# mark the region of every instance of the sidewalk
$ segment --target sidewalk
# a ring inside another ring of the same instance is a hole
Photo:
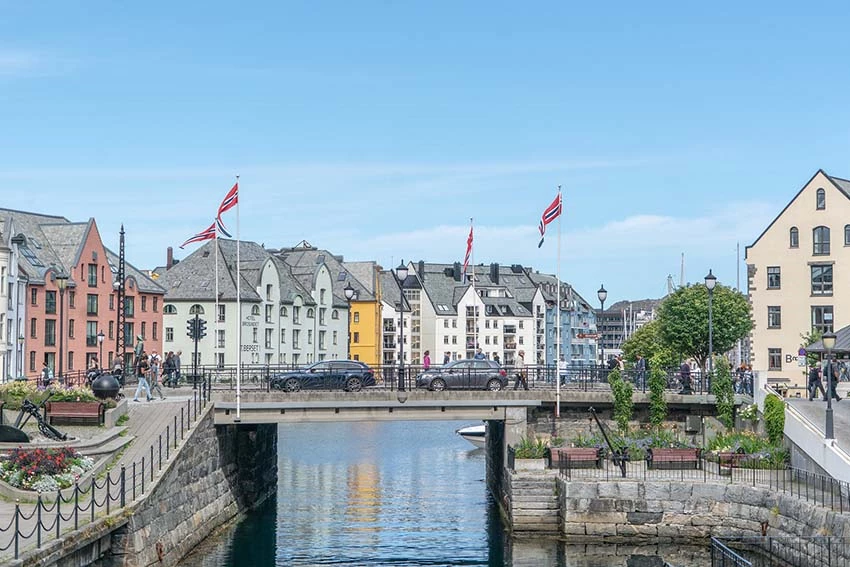
[[[133,462],[137,465],[136,497],[141,497],[141,464],[144,458],[146,471],[145,488],[150,484],[150,473],[151,447],[153,447],[154,469],[157,475],[161,449],[161,459],[165,463],[167,451],[169,455],[173,453],[175,442],[174,435],[176,418],[177,437],[179,441],[181,429],[188,429],[188,424],[194,419],[195,396],[200,391],[193,390],[191,385],[174,388],[162,388],[166,399],[161,401],[157,395],[154,401],[133,402],[132,397],[135,391],[135,385],[123,389],[127,405],[128,421],[122,427],[133,440],[126,447],[119,461],[110,463],[109,469],[113,482],[120,473],[122,464],[126,467],[127,503],[132,500],[133,472]],[[0,557],[0,563],[11,558],[14,550],[14,530],[15,502],[0,498],[0,530]],[[76,438],[69,443],[94,439],[104,435],[105,429],[101,427],[71,426],[56,426],[59,430]],[[31,536],[27,538],[21,537],[19,544],[21,552],[35,542],[35,518],[28,521],[21,521],[20,532]],[[42,518],[43,526],[47,527],[47,534],[42,528],[42,542],[55,539],[55,527],[53,516]],[[29,514],[35,507],[34,503],[21,503],[22,513]],[[73,527],[73,520],[62,521],[62,533]],[[63,504],[63,514],[66,518],[71,512],[71,504]],[[86,512],[82,517],[89,518],[91,512]],[[166,449],[166,437],[171,448]],[[113,487],[113,498],[117,495]],[[33,493],[33,501],[38,496]]]

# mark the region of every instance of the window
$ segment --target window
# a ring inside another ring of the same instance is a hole
[[[272,285],[267,283],[266,288],[266,300],[271,302],[272,298]]]
[[[444,344],[449,344],[449,336],[447,335],[445,336],[444,337]]]
[[[768,348],[768,370],[782,371],[782,353],[781,349],[777,348]]]
[[[811,265],[811,295],[833,295],[833,266],[830,264],[823,264],[821,265]]]
[[[37,305],[38,290],[34,288],[32,289],[31,290],[31,305]]]
[[[87,294],[87,315],[97,315],[98,311],[98,296],[95,294]]]
[[[453,319],[452,322],[452,328],[457,328],[457,319]]]
[[[154,297],[152,298],[153,306],[153,312],[157,312],[158,310],[158,297]]]
[[[359,312],[354,312],[353,317],[353,322],[355,323],[359,323]]]
[[[257,329],[256,327],[251,330],[253,331],[252,336],[253,343],[256,344],[258,343],[258,327]]]
[[[218,348],[225,348],[225,330],[219,329],[217,332],[217,344]]]
[[[88,275],[87,282],[89,287],[97,287],[97,264],[88,264]]]
[[[273,348],[273,329],[265,329],[265,348],[269,349]]]
[[[320,290],[320,304],[324,305],[325,303],[326,294],[326,290],[324,288]]]
[[[830,252],[830,231],[828,227],[822,226],[813,228],[813,255],[828,255]]]
[[[259,316],[260,314],[260,309],[258,305],[253,305],[252,307],[251,314],[254,316]]]
[[[768,328],[775,329],[781,328],[781,306],[768,306]]]
[[[141,334],[143,338],[146,338],[147,337],[146,328],[146,322],[142,322],[141,325]]]
[[[325,325],[326,323],[326,315],[327,309],[323,307],[324,308],[319,308],[319,324],[321,325]]]
[[[457,337],[458,336],[454,335],[452,337],[452,344],[457,344]]]
[[[155,340],[154,341],[158,340],[158,322],[154,321],[153,323],[152,321],[152,340]]]
[[[273,306],[271,305],[266,305],[265,308],[265,322],[270,323],[272,323],[273,310]]]
[[[352,342],[356,344],[359,343],[359,332],[354,332]]]
[[[69,319],[68,323],[68,337],[70,338],[74,338],[75,336],[75,323],[74,319]]]
[[[822,188],[818,188],[816,194],[816,210],[825,210],[825,190]]]
[[[146,312],[147,310],[147,298],[146,296],[142,296],[141,299],[141,308],[142,312]]]
[[[282,328],[280,331],[280,342],[281,344],[285,344],[286,342],[286,329]]]
[[[799,248],[799,232],[796,227],[792,227],[789,234],[790,240],[790,244],[789,244],[791,248]]]
[[[56,291],[45,291],[45,313],[52,314],[56,313]]]
[[[307,343],[310,345],[314,344],[313,343],[313,330],[308,330],[307,333]]]
[[[296,329],[295,328],[292,332],[292,345],[294,349],[299,349],[300,347],[300,330]]]
[[[177,309],[175,305],[171,304],[166,304],[163,309],[163,313],[166,314],[175,314],[177,313]]]
[[[30,351],[29,356],[29,367],[31,371],[35,371],[36,369],[35,367],[36,355],[35,351]]]
[[[125,316],[130,317],[134,316],[134,297],[125,297],[125,302],[124,306]]]
[[[74,368],[74,353],[72,352],[68,352],[68,370],[73,370]]]
[[[114,321],[109,321],[108,330],[108,338],[111,340],[115,339],[114,338]]]
[[[833,306],[812,306],[812,329],[821,333],[829,332],[833,332]]]
[[[45,329],[44,346],[55,346],[56,342],[56,338],[55,334],[56,328],[56,320],[49,319],[45,321]]]
[[[338,343],[338,333],[337,331],[333,331],[332,334],[332,339],[333,345],[337,345]]]
[[[134,323],[130,322],[125,322],[124,329],[124,335],[127,340],[131,342],[135,336],[134,329]]]
[[[319,349],[325,349],[326,347],[326,331],[322,330],[323,331],[319,331]]]
[[[165,342],[173,342],[174,338],[173,327],[166,327],[165,330]]]
[[[97,346],[98,325],[97,321],[86,321],[86,346]]]
[[[114,294],[110,294],[108,304],[109,310],[113,310],[115,309],[114,304],[115,296]]]
[[[294,308],[293,306],[293,323],[298,324],[300,324],[300,307],[295,306]]]
[[[850,245],[850,224],[844,226],[844,245],[846,246]]]
[[[767,289],[780,289],[781,285],[781,271],[780,267],[772,267],[768,266],[767,269]]]
[[[75,302],[76,292],[72,291],[69,291],[69,307],[71,308],[75,308]]]
[[[446,319],[444,321],[444,328],[448,329],[449,327],[449,321],[450,320]]]
[[[225,322],[225,305],[220,303],[218,306],[218,322]]]
[[[288,316],[288,312],[286,307],[284,306],[283,305],[280,309],[280,316],[282,317],[286,317]]]
[[[204,314],[204,310],[202,306],[198,304],[195,304],[190,307],[189,314],[192,315],[202,315]]]
[[[314,309],[310,308],[309,307],[306,314],[307,318],[314,318]]]
[[[490,320],[488,319],[486,320],[485,321],[485,328],[489,329],[490,327]]]
[[[339,314],[337,310],[333,310],[332,313],[332,317],[330,317],[334,320],[338,320],[339,318]]]

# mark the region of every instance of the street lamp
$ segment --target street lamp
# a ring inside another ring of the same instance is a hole
[[[347,283],[344,289],[344,295],[348,303],[349,310],[348,337],[348,350],[347,357],[350,361],[351,357],[351,341],[352,337],[351,326],[352,321],[351,308],[351,301],[355,294],[355,289],[352,287],[350,282]]]
[[[834,439],[834,427],[832,403],[832,382],[833,378],[832,359],[832,351],[835,346],[836,340],[836,336],[832,331],[822,334],[822,342],[827,354],[827,366],[826,370],[827,378],[827,401],[825,429],[825,439]]]
[[[600,288],[597,292],[597,296],[600,302],[601,306],[600,312],[597,323],[597,332],[598,336],[597,338],[600,351],[600,364],[604,365],[605,362],[604,357],[604,349],[602,327],[601,328],[602,321],[602,317],[604,310],[604,303],[607,298],[608,293],[603,284],[601,284]]]
[[[101,329],[97,335],[97,339],[99,346],[99,365],[102,370],[104,367],[103,362],[103,344],[105,337],[105,335]]]
[[[405,395],[400,393],[405,391],[404,372],[404,339],[403,324],[404,300],[403,285],[408,275],[408,269],[402,260],[395,272],[395,277],[398,284],[400,293],[399,310],[399,338],[399,358],[398,383],[399,401],[404,401],[402,398],[406,399]]]
[[[59,326],[59,338],[58,367],[56,375],[56,378],[61,381],[63,372],[64,327],[64,295],[69,277],[62,272],[55,276],[55,282],[59,291],[60,297]]]
[[[713,291],[716,285],[717,278],[712,273],[711,268],[709,272],[704,278],[705,284],[708,291],[708,315],[709,337],[708,383],[709,389],[713,375],[713,331],[712,308]]]

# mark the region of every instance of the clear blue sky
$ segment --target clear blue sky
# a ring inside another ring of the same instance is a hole
[[[107,245],[116,248],[119,223],[128,229],[128,259],[141,268],[164,264],[166,250],[206,227],[237,173],[241,175],[241,237],[275,247],[294,245],[303,239],[353,260],[373,259],[390,268],[401,260],[462,261],[470,216],[476,220],[475,262],[523,263],[554,274],[557,261],[557,225],[551,224],[546,244],[538,251],[537,222],[560,184],[564,189],[560,274],[591,302],[601,281],[610,290],[609,301],[663,296],[668,273],[677,281],[683,252],[686,281],[700,281],[711,267],[721,282],[735,286],[737,241],[744,250],[819,167],[838,177],[850,177],[850,33],[850,3],[617,3],[416,2],[0,2],[0,206],[63,215],[74,221],[96,217]]]

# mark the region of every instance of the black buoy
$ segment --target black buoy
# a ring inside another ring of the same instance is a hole
[[[92,381],[91,388],[96,397],[102,400],[116,398],[121,387],[120,383],[114,375],[106,373],[102,373]]]

